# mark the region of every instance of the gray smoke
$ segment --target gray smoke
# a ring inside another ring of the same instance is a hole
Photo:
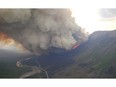
[[[35,53],[36,54],[41,54],[46,52],[49,48],[54,47],[59,48],[63,48],[67,50],[70,50],[75,44],[79,44],[86,40],[87,38],[85,33],[75,22],[74,18],[72,18],[71,13],[72,12],[68,9],[1,9],[0,12],[0,31],[5,33],[16,41],[22,44],[24,47],[25,48],[31,52]]]

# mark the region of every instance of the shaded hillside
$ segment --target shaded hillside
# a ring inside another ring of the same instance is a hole
[[[85,43],[81,44],[79,48],[75,49],[74,53],[72,54],[76,54],[72,59],[72,60],[76,61],[66,68],[56,73],[53,77],[64,77],[62,78],[67,77],[116,77],[116,30],[113,31],[100,31],[94,32],[94,33],[90,35],[89,40]]]
[[[23,68],[19,68],[16,66],[16,62],[21,59],[24,58],[28,57],[29,56],[31,55],[27,53],[20,53],[16,51],[6,50],[4,50],[0,49],[0,78],[16,78],[20,77],[23,73],[27,71],[28,70],[21,69]]]

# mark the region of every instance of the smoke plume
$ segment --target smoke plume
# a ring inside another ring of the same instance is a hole
[[[75,44],[79,44],[86,40],[87,38],[85,34],[86,33],[82,31],[81,27],[78,26],[75,22],[74,18],[72,18],[71,13],[72,12],[68,9],[1,9],[0,12],[0,31],[3,32],[9,36],[9,37],[22,44],[24,48],[25,48],[31,52],[35,53],[36,54],[41,54],[46,52],[50,48],[54,47],[58,48],[62,48],[68,50],[72,49],[72,48]]]

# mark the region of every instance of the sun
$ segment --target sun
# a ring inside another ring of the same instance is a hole
[[[72,12],[72,16],[75,17],[75,20],[77,24],[83,28],[85,28],[87,32],[91,33],[97,30],[99,25],[100,25],[100,20],[101,18],[98,12],[99,12],[99,8],[84,8],[80,7],[82,8],[70,8]]]

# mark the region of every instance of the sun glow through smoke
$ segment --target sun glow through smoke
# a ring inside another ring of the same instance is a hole
[[[87,32],[91,33],[95,31],[96,29],[97,31],[96,27],[96,25],[97,27],[100,22],[100,18],[101,18],[98,13],[99,9],[95,8],[97,9],[93,8],[94,9],[90,8],[91,9],[87,8],[78,8],[80,9],[75,8],[71,8],[73,18],[74,16],[75,18],[75,20],[77,24],[83,28],[85,28]]]
[[[83,28],[85,28],[86,32],[89,32],[89,34],[93,33],[94,31],[105,30],[112,30],[116,29],[116,17],[110,18],[105,18],[101,17],[100,12],[99,14],[100,8],[94,8],[96,7],[90,8],[86,7],[88,8],[82,7],[75,8],[76,6],[74,8],[74,6],[70,8],[72,12],[72,16],[74,17],[77,24]]]

